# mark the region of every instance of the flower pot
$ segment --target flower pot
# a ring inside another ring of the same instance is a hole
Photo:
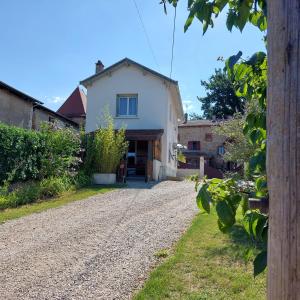
[[[251,209],[259,209],[261,213],[267,214],[269,209],[269,199],[264,197],[265,198],[249,198],[248,201],[250,210]]]
[[[94,173],[93,176],[93,183],[95,184],[104,185],[108,185],[115,184],[116,182],[116,174],[112,173]]]

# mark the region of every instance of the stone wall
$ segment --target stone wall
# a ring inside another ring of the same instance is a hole
[[[32,102],[21,99],[17,96],[5,90],[0,89],[0,121],[7,124],[25,128],[30,129],[32,125],[33,102]]]
[[[213,133],[213,126],[199,126],[183,127],[179,126],[179,143],[185,146],[188,146],[188,142],[191,141],[200,141],[200,151],[216,157],[218,156],[218,147],[223,145],[226,139],[225,137]],[[211,134],[212,136],[212,140],[207,142],[206,138],[206,134]]]

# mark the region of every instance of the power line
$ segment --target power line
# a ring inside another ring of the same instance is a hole
[[[136,9],[141,25],[147,41],[148,45],[154,61],[157,66],[158,69],[160,69],[153,49],[151,45],[150,39],[148,34],[144,23],[138,6],[136,0],[132,0]]]
[[[176,6],[173,8],[175,9],[174,13],[173,26],[172,43],[171,58],[170,75],[169,77],[171,78],[173,69],[174,51],[175,39],[176,24],[176,20],[177,14]]]

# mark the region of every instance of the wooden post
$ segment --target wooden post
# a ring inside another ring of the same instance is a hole
[[[204,173],[204,167],[205,161],[203,156],[200,156],[199,161],[199,178],[201,179],[203,178],[205,174]]]
[[[268,251],[268,300],[300,299],[300,0],[269,0],[268,5],[268,109],[267,116],[268,146],[267,163],[268,183],[270,194],[270,205],[269,209],[270,223]]]

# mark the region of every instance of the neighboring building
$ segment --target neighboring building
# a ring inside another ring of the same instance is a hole
[[[43,121],[55,123],[60,127],[71,126],[78,129],[78,124],[67,118],[45,107],[42,102],[0,81],[0,122],[28,129],[39,129],[40,125]]]
[[[82,81],[81,84],[85,86],[87,90],[87,105],[86,132],[93,132],[102,124],[101,117],[106,110],[114,117],[115,125],[117,129],[125,125],[126,131],[126,136],[129,143],[129,147],[127,155],[127,176],[138,176],[156,180],[164,178],[168,176],[176,176],[177,168],[176,150],[178,133],[178,121],[183,119],[183,113],[181,99],[177,81],[171,79],[150,69],[127,58],[105,69],[103,65],[99,60],[96,64],[96,74]]]
[[[32,128],[33,108],[38,105],[43,103],[10,86],[1,81],[0,82],[0,121],[4,123],[30,129]]]
[[[53,123],[60,128],[69,127],[71,127],[77,130],[79,129],[78,123],[77,123],[54,111],[42,105],[35,105],[34,110],[32,122],[32,129],[39,130],[42,122],[48,122]]]
[[[210,177],[220,177],[221,175],[216,169],[223,169],[225,166],[222,156],[224,153],[224,145],[226,137],[213,133],[213,127],[218,126],[219,122],[208,120],[191,120],[179,125],[179,135],[178,137],[179,143],[187,147],[182,151],[186,158],[186,163],[179,163],[179,168],[191,170],[193,171],[186,171],[187,174],[194,172],[193,170],[199,170],[200,164],[200,157],[203,156],[205,161],[204,173]]]
[[[85,94],[78,86],[57,111],[60,114],[72,120],[80,125],[85,126],[86,113],[87,99]]]

